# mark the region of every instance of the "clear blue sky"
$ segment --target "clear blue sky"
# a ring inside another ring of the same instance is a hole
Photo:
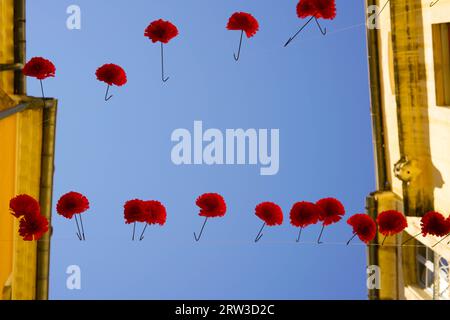
[[[147,1],[29,0],[27,11],[28,57],[43,56],[53,60],[57,68],[56,78],[44,81],[46,94],[59,99],[54,202],[64,193],[73,190],[87,194],[92,208],[84,216],[87,241],[81,244],[76,238],[74,222],[54,214],[51,258],[50,297],[56,299],[366,299],[365,283],[366,254],[364,246],[295,244],[297,230],[289,225],[288,212],[294,202],[302,200],[315,201],[328,195],[341,199],[349,213],[364,212],[365,196],[375,188],[374,180],[363,1],[337,0],[337,18],[333,21],[320,21],[330,31],[324,38],[313,23],[285,49],[282,44],[304,23],[295,16],[296,0],[278,1],[197,0],[193,1],[169,0]],[[202,120],[205,128],[280,128],[280,172],[273,176],[260,176],[257,166],[175,166],[171,161],[171,132],[178,128],[192,129],[194,120]],[[167,206],[168,219],[165,227],[148,227],[144,242],[131,242],[131,226],[124,225],[122,203],[131,198],[158,199]],[[144,38],[143,32],[148,23],[158,18],[169,19],[179,27],[180,35],[166,46],[166,72],[172,78],[164,85],[160,81],[159,47]],[[192,232],[198,231],[203,221],[197,214],[195,198],[205,192],[220,192],[228,203],[228,212],[224,218],[209,221],[201,242],[194,243]],[[260,21],[260,31],[252,40],[244,39],[241,60],[236,64],[232,55],[238,44],[239,32],[224,29],[228,18],[234,11],[248,11]],[[127,71],[129,82],[122,88],[113,88],[114,97],[107,104],[103,100],[105,86],[94,78],[96,67],[109,62],[119,64]],[[285,225],[268,229],[258,244],[252,242],[262,223],[254,214],[254,205],[267,200],[277,202],[285,212]],[[345,220],[325,230],[324,242],[345,242],[352,234]],[[82,272],[82,291],[66,289],[66,267],[79,264]],[[82,30],[68,30],[66,8],[73,3],[81,7]],[[303,231],[303,242],[314,242],[320,230],[319,224]],[[37,80],[30,79],[29,94],[40,95]]]

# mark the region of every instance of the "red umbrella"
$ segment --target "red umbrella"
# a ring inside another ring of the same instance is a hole
[[[239,44],[238,55],[234,54],[234,58],[237,62],[240,56],[241,48],[243,37],[245,31],[247,38],[251,38],[256,34],[259,29],[259,24],[257,20],[251,14],[243,12],[235,12],[229,19],[227,26],[227,30],[237,30],[241,31]]]
[[[162,226],[166,223],[167,215],[166,209],[162,203],[158,201],[154,200],[149,200],[151,201],[145,201],[144,204],[145,216],[145,220],[146,224],[142,232],[139,240],[142,241],[144,238],[144,234],[148,225],[154,225],[158,224],[158,225]]]
[[[10,209],[11,213],[14,217],[19,218],[26,216],[33,215],[40,213],[40,207],[39,202],[32,197],[26,194],[22,194],[17,196],[10,200]]]
[[[22,71],[25,76],[37,78],[40,82],[41,90],[42,94],[42,98],[45,106],[45,97],[42,80],[46,79],[46,78],[55,76],[56,69],[54,65],[51,61],[41,57],[34,57],[26,63]]]
[[[283,221],[283,213],[281,207],[276,204],[272,202],[264,202],[257,205],[255,209],[255,213],[260,219],[264,221],[264,222],[255,239],[255,243],[259,241],[263,235],[262,232],[265,226],[272,226],[281,225]]]
[[[334,198],[323,198],[316,203],[322,210],[319,216],[319,220],[322,221],[322,228],[317,241],[319,244],[323,242],[320,241],[325,227],[326,226],[339,222],[345,214],[345,209],[341,202]]]
[[[145,201],[138,199],[133,199],[135,200],[130,200],[125,203],[124,206],[124,214],[125,224],[129,224],[133,223],[133,229],[132,240],[136,239],[135,238],[135,233],[136,223],[139,222],[146,222],[146,206]]]
[[[326,27],[324,30],[320,25],[318,19],[320,18],[324,19],[333,20],[336,16],[336,7],[335,0],[300,0],[297,6],[297,14],[299,18],[311,17],[293,36],[291,36],[284,46],[286,47],[291,41],[295,39],[300,32],[314,19],[321,33],[324,35],[326,34]]]
[[[227,208],[224,198],[220,194],[214,193],[206,193],[198,197],[196,201],[196,205],[200,208],[199,216],[205,217],[205,219],[198,237],[194,231],[194,237],[196,241],[200,240],[202,234],[207,221],[209,218],[222,217],[225,215]]]
[[[107,87],[104,100],[107,101],[114,96],[112,95],[108,96],[110,86],[114,85],[118,86],[122,86],[127,83],[127,78],[126,73],[123,68],[115,64],[105,64],[96,70],[96,76],[98,80],[107,83]]]
[[[165,78],[164,71],[164,53],[163,44],[167,44],[172,38],[176,37],[179,33],[177,27],[169,21],[164,20],[160,19],[150,23],[146,29],[144,35],[150,39],[153,43],[160,42],[161,44],[161,69],[162,81],[165,82],[169,79],[169,77]]]
[[[377,222],[379,229],[380,233],[385,236],[382,242],[383,246],[387,237],[395,235],[401,232],[408,226],[407,221],[404,215],[400,212],[393,210],[389,210],[380,213],[377,218]]]
[[[68,219],[75,217],[75,220],[77,228],[77,236],[81,242],[81,240],[86,240],[85,236],[83,223],[81,214],[87,211],[90,206],[89,201],[83,194],[76,192],[72,191],[63,195],[58,201],[56,209],[58,214]],[[80,223],[79,225],[77,215],[79,215]],[[79,228],[81,224],[81,229]]]
[[[19,234],[23,239],[24,241],[28,241],[39,240],[49,229],[49,223],[46,217],[42,216],[40,210],[40,206],[37,200],[30,196],[25,194],[16,196],[16,197],[10,200],[10,210],[12,215],[17,218],[20,219],[19,224]]]
[[[313,203],[309,202],[302,201],[304,202],[299,202],[295,203],[291,209],[290,214],[290,220],[292,225],[300,228],[298,236],[296,242],[300,242],[301,233],[304,228],[310,225],[316,224],[319,220],[321,214],[322,208]]]
[[[23,238],[23,240],[28,241],[39,240],[48,230],[48,219],[40,214],[30,215],[25,217],[20,220],[19,229],[19,233]]]
[[[359,236],[360,240],[367,244],[375,238],[376,234],[377,227],[375,222],[369,215],[360,213],[352,216],[347,220],[347,223],[352,226],[353,230],[353,236],[347,243],[348,246],[355,236]]]

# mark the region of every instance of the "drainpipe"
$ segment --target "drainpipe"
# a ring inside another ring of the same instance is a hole
[[[44,235],[37,243],[37,257],[36,280],[36,300],[48,300],[50,257],[50,242],[52,231],[51,220],[53,185],[54,165],[55,143],[56,120],[57,108],[57,100],[51,100],[54,106],[47,108],[43,108],[43,129],[42,143],[41,166],[40,196],[41,213],[49,220],[49,232]]]
[[[384,130],[381,87],[381,78],[379,66],[380,57],[379,56],[379,40],[378,29],[371,29],[367,28],[367,39],[368,61],[369,72],[370,94],[370,99],[371,111],[374,151],[376,167],[377,181],[377,187],[378,191],[387,191],[391,189],[387,173],[386,150],[385,134]],[[373,5],[377,5],[377,0],[366,0],[366,8]]]
[[[379,66],[380,57],[379,54],[379,38],[378,29],[371,29],[367,28],[367,42],[370,94],[370,99],[372,126],[373,143],[375,160],[376,178],[377,192],[390,191],[391,187],[388,179],[386,155],[386,147],[384,127],[381,88],[381,78]],[[375,197],[376,192],[369,195],[366,199],[366,211],[372,218],[376,219],[377,215],[377,201]],[[379,261],[378,257],[377,242],[377,236],[373,242],[374,245],[368,247],[367,252],[369,265],[378,265]],[[371,300],[378,300],[380,297],[378,289],[371,289],[368,298]],[[366,0],[366,8],[378,4],[378,0]]]
[[[371,217],[376,221],[378,209],[377,206],[377,202],[374,195],[372,194],[366,198],[366,211],[370,217]],[[368,256],[368,265],[374,265],[379,266],[378,252],[375,245],[371,245],[373,246],[368,246],[367,252]],[[368,296],[369,300],[379,300],[380,298],[379,289],[374,288],[368,290]],[[377,237],[374,238],[373,244],[377,243]]]
[[[24,65],[26,61],[26,0],[14,0],[14,59],[15,64],[19,65]],[[21,69],[17,70],[16,68],[14,79],[14,93],[17,95],[26,95],[26,81]]]

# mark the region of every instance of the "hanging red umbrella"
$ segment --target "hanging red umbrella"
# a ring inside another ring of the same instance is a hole
[[[206,193],[198,197],[196,201],[196,205],[200,208],[199,216],[206,217],[200,231],[198,238],[194,231],[194,237],[196,241],[199,241],[203,232],[205,225],[209,218],[223,217],[225,215],[227,208],[224,198],[220,194],[214,193]]]
[[[240,35],[240,39],[238,52],[237,56],[234,52],[234,60],[239,61],[244,31],[248,39],[252,37],[259,31],[259,24],[256,18],[251,15],[251,14],[243,12],[235,12],[229,19],[227,26],[227,30],[236,30],[241,31]]]
[[[90,206],[89,201],[83,194],[76,192],[71,191],[65,194],[58,200],[56,209],[58,214],[70,220],[75,216],[75,220],[77,228],[77,236],[79,240],[86,240],[82,218],[82,214],[88,210]],[[77,216],[79,216],[80,224],[78,222]]]
[[[14,217],[19,218],[26,216],[30,216],[40,214],[40,206],[38,201],[32,197],[26,194],[22,194],[17,196],[10,200],[10,209],[11,213]]]
[[[401,232],[408,226],[407,221],[405,217],[401,212],[393,210],[389,210],[380,213],[377,217],[377,222],[379,229],[380,233],[385,236],[382,242],[383,246],[387,237],[395,235]]]
[[[284,46],[286,47],[291,41],[295,39],[302,30],[314,19],[321,33],[324,35],[326,34],[326,28],[323,30],[318,20],[320,18],[324,19],[333,20],[336,16],[336,7],[335,0],[300,0],[297,6],[297,14],[300,19],[311,17],[293,36],[291,36]]]
[[[165,82],[169,79],[169,77],[165,78],[164,69],[164,53],[163,44],[167,44],[172,39],[179,34],[177,27],[169,21],[164,20],[160,19],[150,23],[146,29],[144,35],[150,39],[153,43],[160,42],[161,48],[161,71],[162,81]]]
[[[421,219],[421,227],[423,236],[426,237],[428,234],[440,237],[447,235],[450,231],[449,220],[444,217],[441,213],[433,211],[429,211]]]
[[[114,96],[112,95],[108,96],[110,86],[116,85],[117,86],[122,86],[127,83],[127,78],[126,73],[123,68],[118,65],[114,64],[104,64],[96,70],[96,76],[98,80],[107,83],[107,87],[104,99],[107,101]]]
[[[49,230],[48,225],[48,219],[40,214],[35,215],[31,215],[23,217],[20,221],[19,226],[19,233],[23,238],[23,240],[28,241],[38,240]]]
[[[377,227],[375,221],[369,215],[360,213],[352,216],[347,220],[347,223],[352,226],[353,230],[353,235],[351,239],[347,243],[348,246],[355,236],[359,236],[360,240],[367,244],[375,238],[376,234]]]
[[[317,223],[321,214],[322,208],[313,203],[304,201],[295,203],[291,209],[290,214],[290,219],[291,223],[294,227],[298,227],[300,228],[298,236],[295,242],[299,242],[303,228]]]
[[[319,219],[322,223],[322,228],[318,238],[317,243],[323,243],[320,241],[325,227],[332,224],[339,222],[345,214],[345,209],[341,202],[334,198],[323,198],[316,203],[322,210],[319,216]]]
[[[255,243],[259,241],[263,235],[262,232],[265,226],[272,226],[281,225],[283,221],[283,213],[281,207],[276,204],[272,202],[262,202],[256,206],[255,211],[256,216],[263,220],[264,222],[255,239]]]
[[[450,232],[450,221],[444,217],[440,212],[430,211],[425,214],[421,219],[421,232],[415,235],[410,237],[402,243],[402,245],[406,244],[406,243],[415,238],[421,234],[425,237],[429,234],[438,237],[445,237],[441,241],[437,242],[433,247],[435,246],[445,239]]]
[[[133,224],[133,228],[132,239],[133,241],[135,238],[135,231],[137,222],[147,222],[147,207],[145,201],[137,199],[127,201],[124,205],[124,216],[126,224]]]
[[[49,229],[48,225],[49,225],[47,218],[41,215],[40,206],[38,201],[29,195],[23,194],[24,195],[19,195],[10,200],[10,210],[12,215],[17,218],[20,219],[19,224],[19,234],[23,239],[24,241],[28,241],[39,240]]]
[[[139,240],[142,241],[144,238],[144,234],[148,225],[153,225],[157,224],[161,226],[163,226],[166,222],[167,216],[166,209],[162,203],[158,201],[152,200],[148,201],[145,201],[144,205],[145,215],[145,221],[146,223]]]
[[[54,65],[51,61],[41,57],[34,57],[26,63],[22,71],[25,76],[33,77],[39,80],[41,89],[42,97],[45,107],[45,97],[43,85],[42,80],[46,79],[46,78],[55,76],[56,69]]]

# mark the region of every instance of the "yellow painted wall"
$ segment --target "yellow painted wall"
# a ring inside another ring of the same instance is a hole
[[[43,113],[42,109],[32,109],[9,117],[0,121],[0,289],[8,281],[11,289],[0,294],[0,298],[25,299],[34,299],[36,295],[36,242],[25,242],[18,234],[18,221],[9,213],[9,200],[16,195],[25,193],[39,199],[39,195],[41,168],[42,138],[42,125]],[[0,64],[14,63],[13,40],[13,0],[0,0]],[[13,72],[0,72],[0,110],[11,107],[10,99],[5,98],[5,94],[11,95],[17,102],[21,98],[13,95],[14,91]]]
[[[12,257],[13,219],[12,215],[9,214],[9,199],[15,194],[15,172],[16,132],[16,125],[17,119],[15,116],[0,121],[0,206],[0,289],[7,280],[12,270]]]
[[[17,156],[16,161],[17,165],[15,194],[28,194],[39,200],[39,193],[41,166],[42,136],[42,109],[22,111],[18,118],[17,127],[18,136],[17,139]],[[36,242],[23,241],[17,233],[18,227],[18,220],[14,218],[13,239],[13,249],[14,253],[13,258],[12,299],[34,299],[36,288]]]
[[[9,212],[9,200],[15,193],[15,176],[16,154],[16,146],[17,116],[13,116],[0,121],[0,290],[12,272],[12,258],[13,246],[12,242],[13,236],[13,219]],[[10,63],[14,62],[13,43],[13,0],[0,0],[0,63]],[[7,93],[13,94],[13,72],[0,72],[0,88]],[[0,110],[8,107],[0,99]]]
[[[436,209],[448,215],[450,214],[450,152],[448,147],[450,139],[450,105],[446,106],[436,106],[434,64],[432,38],[432,29],[430,25],[440,23],[450,23],[450,1],[444,1],[442,0],[428,11],[424,16],[425,52],[425,62],[427,75],[428,99],[428,114],[430,121],[430,146],[433,163],[440,174],[434,177],[436,185],[442,177],[442,187],[434,189],[435,205]]]

